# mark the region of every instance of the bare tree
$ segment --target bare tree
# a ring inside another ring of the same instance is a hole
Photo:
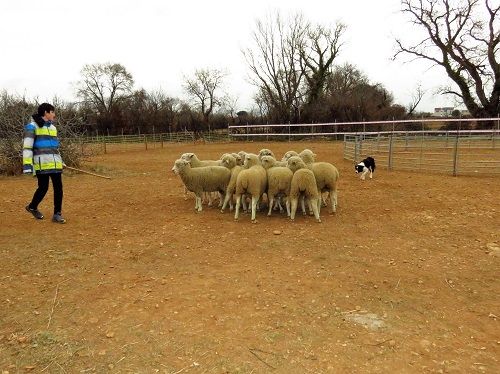
[[[252,73],[251,80],[254,85],[260,89],[259,97],[268,101],[267,106],[271,112],[271,117],[280,122],[285,123],[289,121],[294,121],[294,116],[302,99],[300,90],[302,85],[304,72],[300,65],[299,47],[306,31],[306,25],[301,15],[297,15],[286,22],[277,12],[274,18],[269,18],[266,23],[257,20],[257,28],[253,35],[255,50],[249,48],[242,51]]]
[[[413,23],[424,30],[427,35],[424,39],[415,44],[407,46],[401,39],[396,39],[397,51],[394,58],[403,53],[412,55],[419,59],[424,59],[444,68],[447,74],[459,89],[445,88],[441,91],[446,94],[453,94],[463,102],[471,114],[476,117],[498,116],[500,109],[500,64],[498,60],[498,48],[500,40],[499,26],[500,20],[498,14],[500,10],[500,4],[492,5],[495,1],[485,0],[402,0],[402,11],[410,16]]]
[[[423,90],[421,84],[418,84],[416,88],[414,93],[413,93],[411,102],[407,105],[406,110],[409,117],[413,116],[414,112],[421,101],[425,93],[425,90]]]
[[[342,46],[341,38],[346,28],[343,23],[337,23],[333,29],[320,25],[313,26],[309,24],[307,30],[305,37],[301,40],[301,44],[299,49],[301,66],[304,72],[308,87],[307,98],[307,104],[313,104],[324,91],[325,85],[335,59],[338,55]]]
[[[202,114],[204,123],[208,125],[210,116],[216,107],[223,105],[225,97],[223,90],[224,79],[228,75],[225,71],[217,69],[212,69],[206,68],[202,69],[196,70],[193,77],[184,77],[184,89],[190,98],[195,101],[197,106]]]
[[[105,63],[103,64],[88,64],[83,67],[81,71],[82,80],[77,83],[77,95],[94,108],[99,114],[108,115],[111,113],[117,103],[130,95],[134,83],[132,75],[120,64]]]

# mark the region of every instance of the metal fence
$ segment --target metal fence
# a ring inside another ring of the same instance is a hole
[[[255,141],[282,140],[287,141],[319,139],[338,140],[342,140],[345,134],[391,131],[421,131],[453,129],[463,130],[474,129],[500,129],[500,118],[482,118],[478,119],[470,118],[434,118],[430,119],[419,119],[384,121],[340,122],[309,124],[276,124],[254,125],[232,125],[228,126],[228,135],[232,140]]]
[[[466,131],[418,131],[372,132],[344,135],[344,159],[350,160],[357,163],[367,156],[371,156],[375,158],[378,167],[385,167],[389,170],[406,170],[445,173],[449,173],[455,175],[500,174],[500,132],[496,130],[470,130]]]
[[[449,173],[455,175],[500,174],[500,121],[496,119],[433,119],[429,120],[386,121],[351,123],[309,124],[252,126],[229,126],[228,131],[208,132],[197,134],[188,131],[172,133],[82,137],[71,140],[76,144],[81,144],[82,149],[87,145],[97,146],[106,153],[108,146],[124,144],[133,144],[144,149],[163,148],[164,143],[208,142],[284,140],[344,140],[344,159],[357,162],[369,155],[377,158],[377,166],[395,170],[417,170],[431,172]],[[460,129],[461,123],[476,126],[483,121],[490,121],[495,129],[487,130],[425,130],[425,128],[452,123]],[[410,131],[396,130],[408,126],[423,128],[419,131]],[[369,128],[390,128],[390,131],[363,131]],[[355,128],[360,131],[342,131],[347,125]],[[275,133],[276,129],[282,132]]]
[[[89,136],[67,139],[74,144],[80,144],[82,148],[88,145],[92,145],[102,149],[103,153],[107,153],[108,147],[113,145],[130,144],[141,146],[145,149],[163,148],[165,143],[185,143],[201,141],[204,142],[227,142],[229,139],[226,132],[209,132],[198,134],[192,132],[184,131],[186,132],[168,133],[140,134],[141,135],[109,135]]]

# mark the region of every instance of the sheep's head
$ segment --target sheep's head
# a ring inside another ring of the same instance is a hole
[[[287,167],[293,172],[302,168],[305,168],[306,166],[303,160],[298,156],[291,156],[287,161]]]
[[[184,153],[183,155],[182,153],[181,159],[190,162],[195,155],[194,153]]]
[[[186,160],[181,158],[175,161],[172,170],[174,173],[174,174],[178,175],[181,170],[189,166],[189,161]]]
[[[244,163],[245,157],[247,153],[248,152],[243,151],[239,151],[238,154],[238,156],[239,154],[242,160],[242,163]]]
[[[245,155],[244,164],[244,168],[248,168],[247,169],[255,165],[259,165],[260,163],[260,161],[257,155],[253,154],[247,154]]]
[[[262,156],[260,161],[261,161],[262,166],[266,169],[268,169],[274,166],[276,160],[271,156],[269,156],[265,155],[267,156]]]
[[[222,163],[222,165],[230,169],[231,169],[238,164],[235,158],[232,154],[224,154],[221,159]]]
[[[261,149],[259,152],[258,157],[259,155],[259,159],[262,159],[263,156],[270,156],[274,157],[274,153],[271,150],[267,149]]]
[[[284,155],[282,159],[282,161],[287,161],[290,157],[294,156],[298,156],[298,153],[294,151],[287,151]]]
[[[237,153],[232,153],[232,155],[235,159],[236,161],[236,165],[243,165],[243,159],[241,155]]]
[[[313,163],[315,160],[316,156],[317,155],[310,150],[311,149],[304,149],[299,155],[305,163]]]

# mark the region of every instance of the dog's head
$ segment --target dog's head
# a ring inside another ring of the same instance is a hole
[[[355,172],[356,174],[362,172],[363,172],[364,168],[365,168],[365,164],[362,162],[359,163],[354,166],[355,170]]]

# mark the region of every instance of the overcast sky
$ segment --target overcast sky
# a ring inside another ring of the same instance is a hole
[[[75,100],[74,83],[80,79],[82,65],[109,62],[122,64],[134,76],[135,88],[161,89],[171,96],[183,97],[182,84],[184,75],[192,75],[196,68],[216,68],[228,70],[227,88],[231,95],[238,98],[237,110],[249,110],[255,88],[248,83],[249,70],[240,50],[254,46],[251,37],[257,19],[264,19],[278,10],[285,15],[301,11],[307,21],[333,26],[339,20],[348,26],[344,36],[344,45],[337,62],[350,62],[366,74],[372,83],[381,83],[393,94],[397,103],[404,105],[409,104],[419,82],[426,91],[423,102],[416,110],[429,111],[438,106],[453,106],[452,100],[434,93],[439,86],[449,83],[443,70],[421,61],[408,63],[403,58],[393,62],[395,36],[414,37],[417,31],[400,11],[400,0],[355,1],[345,0],[214,0],[210,1],[114,0],[15,0],[2,2],[0,14],[0,37],[2,41],[2,56],[0,64],[0,90],[6,89],[11,94],[25,94],[30,98],[36,97],[41,101],[50,101],[56,95],[68,101]]]

